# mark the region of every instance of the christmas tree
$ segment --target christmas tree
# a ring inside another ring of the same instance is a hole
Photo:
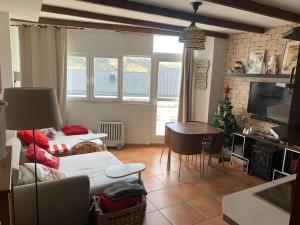
[[[218,107],[218,111],[215,113],[213,118],[211,122],[212,127],[220,128],[224,130],[224,146],[226,147],[230,147],[231,145],[233,133],[236,130],[237,126],[236,120],[234,114],[233,116],[232,110],[233,106],[232,106],[228,96],[230,92],[231,88],[227,85],[224,89],[225,96],[223,100],[221,100]]]

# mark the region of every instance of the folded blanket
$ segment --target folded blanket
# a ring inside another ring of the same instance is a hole
[[[119,182],[114,184],[113,184],[108,187],[103,191],[102,195],[112,201],[116,201],[121,200],[127,197],[128,196],[138,196],[147,195],[147,193],[143,185],[142,184],[134,183],[123,182]]]
[[[66,126],[62,128],[63,133],[67,136],[72,135],[88,134],[89,132],[87,128],[79,125],[77,126]]]

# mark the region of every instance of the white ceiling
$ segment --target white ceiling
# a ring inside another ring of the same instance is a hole
[[[43,0],[44,4],[59,6],[93,12],[118,16],[131,18],[162,23],[176,25],[187,26],[191,23],[188,21],[161,16],[144,13],[123,9],[87,3],[82,1],[70,0]],[[199,8],[199,14],[228,20],[238,22],[247,23],[245,24],[255,25],[267,28],[287,24],[290,22],[278,19],[264,16],[258,14],[223,6],[203,1],[203,5]],[[193,0],[133,0],[137,2],[145,3],[188,12],[192,12],[192,8],[190,2]],[[300,14],[300,0],[255,0],[255,1],[277,7],[281,9],[291,10]],[[109,22],[68,16],[50,13],[40,12],[40,16],[46,17],[93,22],[103,22],[107,23]],[[203,29],[204,29],[226,33],[231,33],[240,32],[240,31],[224,28],[202,24],[197,25]]]
[[[38,21],[40,9],[42,4],[42,0],[0,0],[0,11],[6,12],[10,13],[10,17],[13,18],[23,20]]]

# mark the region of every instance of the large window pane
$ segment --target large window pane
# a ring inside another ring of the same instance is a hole
[[[141,57],[124,57],[123,60],[123,100],[142,101],[150,101],[150,90],[151,68],[151,58]]]
[[[158,88],[157,97],[160,98],[178,98],[179,96],[180,85],[181,77],[181,67],[182,63],[180,62],[159,62],[158,83]]]
[[[183,43],[181,43],[178,41],[178,37],[174,36],[158,35],[154,35],[153,44],[153,52],[156,53],[177,53],[182,54],[183,50]]]
[[[116,58],[94,58],[94,97],[103,98],[117,98],[118,96],[118,59]]]
[[[87,59],[86,57],[76,56],[68,56],[67,59],[67,96],[70,97],[87,97]]]
[[[156,135],[164,135],[165,133],[165,124],[169,122],[175,122],[177,121],[178,111],[178,101],[158,101],[157,103],[156,122]]]

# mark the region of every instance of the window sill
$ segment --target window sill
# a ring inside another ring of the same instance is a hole
[[[96,98],[90,99],[81,99],[67,98],[67,102],[74,103],[91,103],[98,104],[114,104],[131,105],[153,105],[153,102],[151,101],[146,101],[148,102],[142,101],[121,101],[117,99],[94,99]]]

